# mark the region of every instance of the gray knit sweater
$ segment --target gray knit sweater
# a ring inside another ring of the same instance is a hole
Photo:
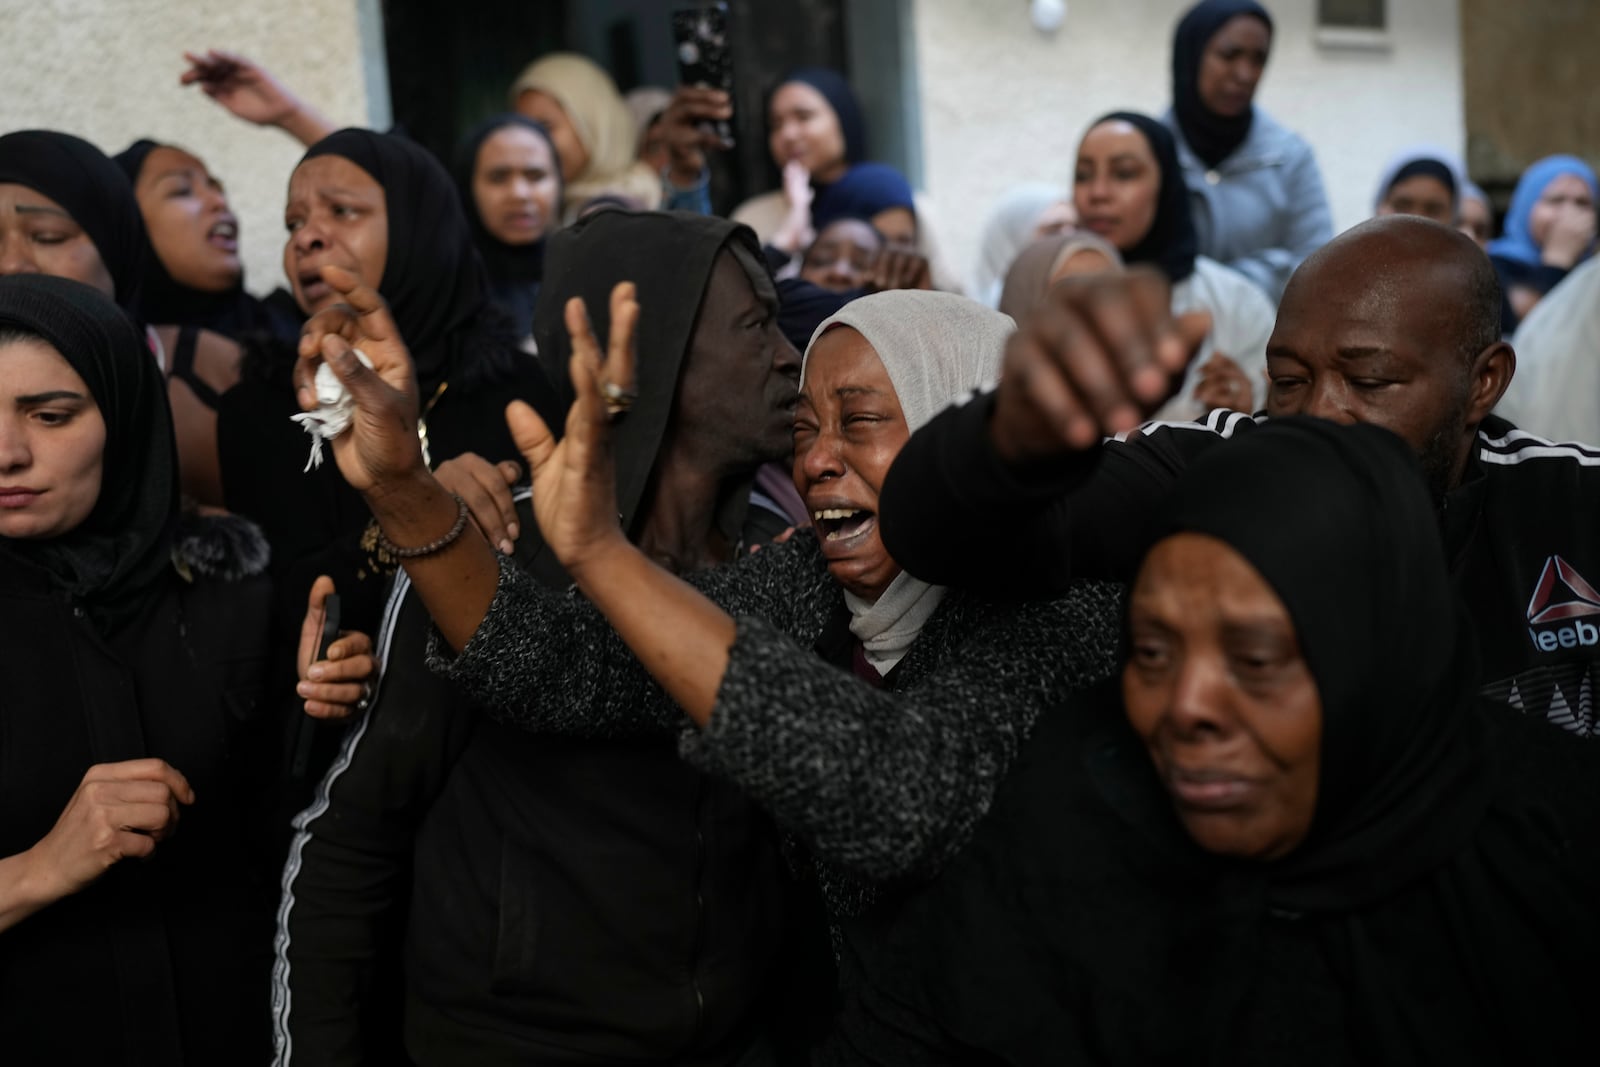
[[[498,590],[483,622],[462,653],[453,657],[434,634],[429,665],[454,680],[502,722],[538,732],[617,739],[679,733],[681,754],[694,766],[736,783],[814,853],[827,902],[836,914],[856,914],[873,898],[872,885],[930,876],[966,842],[1039,715],[1113,672],[1117,652],[1121,586],[1084,582],[1057,600],[1004,606],[951,590],[881,690],[818,659],[812,647],[844,606],[842,591],[828,573],[815,536],[801,531],[788,544],[768,546],[733,565],[691,575],[687,580],[736,619],[736,636],[708,729],[698,731],[641,666],[603,618],[575,589],[560,594],[543,588],[503,560]]]

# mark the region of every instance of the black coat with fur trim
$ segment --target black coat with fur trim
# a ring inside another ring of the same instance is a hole
[[[187,519],[178,530],[173,571],[150,596],[140,617],[107,638],[98,633],[83,610],[50,588],[40,574],[0,558],[0,856],[27,851],[50,832],[91,765],[157,756],[183,772],[195,790],[196,802],[183,810],[178,831],[144,861],[124,860],[86,890],[56,902],[0,934],[0,1046],[8,1063],[256,1064],[265,1060],[273,879],[255,813],[266,796],[278,749],[261,717],[270,591],[263,576],[264,544],[251,525],[232,519]]]

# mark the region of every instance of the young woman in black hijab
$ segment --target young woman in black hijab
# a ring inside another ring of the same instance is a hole
[[[877,934],[868,969],[875,974],[837,1042],[840,1062],[1436,1064],[1578,1063],[1594,1050],[1585,1014],[1600,935],[1593,903],[1600,881],[1595,754],[1583,743],[1478,698],[1470,627],[1453,598],[1432,505],[1415,459],[1400,440],[1375,427],[1290,418],[1199,460],[1179,484],[1130,593],[1126,664],[1120,689],[1046,719],[979,837],[946,876]]]
[[[476,247],[487,269],[492,301],[511,318],[516,337],[530,338],[548,237],[559,225],[564,190],[558,154],[548,132],[539,124],[520,115],[509,113],[490,118],[465,135],[456,153],[454,175]]]
[[[330,264],[351,270],[383,294],[414,358],[420,385],[421,433],[431,465],[470,451],[494,462],[518,458],[502,417],[506,403],[517,398],[549,411],[554,393],[536,361],[518,348],[507,318],[490,303],[488,284],[456,189],[444,168],[422,147],[398,135],[346,128],[313,145],[290,178],[284,268],[299,308],[309,316],[340,301],[336,292],[319,275]],[[328,463],[305,471],[311,440],[290,418],[299,411],[290,376],[296,353],[291,345],[252,353],[244,382],[222,400],[219,439],[228,507],[261,523],[274,547],[276,568],[340,543],[345,564],[331,569],[348,613],[355,579],[387,574],[393,568],[376,550],[374,537],[354,550],[369,517],[365,506]],[[373,625],[383,589],[373,590],[365,620]]]
[[[1211,314],[1212,326],[1204,346],[1192,361],[1180,391],[1156,414],[1157,419],[1181,421],[1198,418],[1217,407],[1252,412],[1265,400],[1265,350],[1275,322],[1274,306],[1245,276],[1200,253],[1190,206],[1172,133],[1155,119],[1133,112],[1113,112],[1093,122],[1079,143],[1072,196],[1082,227],[1115,244],[1126,264],[1147,264],[1163,272],[1172,286],[1171,304],[1174,315],[1203,310]]]
[[[240,352],[226,336],[182,325],[187,319],[166,317],[181,310],[171,299],[170,278],[150,244],[133,188],[116,164],[88,142],[57,131],[23,131],[0,137],[0,198],[15,204],[15,210],[0,202],[0,243],[13,228],[23,240],[8,243],[14,251],[0,262],[0,273],[41,272],[83,281],[114,297],[137,321],[148,325],[147,340],[169,383],[184,492],[201,503],[219,506],[223,503],[217,457],[215,408],[218,396],[238,381]]]
[[[113,158],[132,184],[147,236],[139,307],[144,318],[152,323],[210,330],[234,341],[259,330],[289,341],[296,340],[302,315],[282,288],[264,301],[245,291],[239,252],[239,224],[229,207],[222,184],[199,158],[179,147],[141,138]]]
[[[270,785],[272,745],[256,731],[264,674],[268,597],[264,580],[247,576],[265,563],[230,550],[179,521],[177,465],[163,382],[139,329],[105,297],[79,282],[39,274],[0,278],[0,547],[0,669],[7,680],[0,727],[0,1027],[8,1060],[23,1063],[264,1063],[273,857],[252,855],[262,838],[251,813]]]
[[[1179,155],[1190,192],[1201,252],[1247,275],[1276,303],[1292,271],[1307,255],[1332,237],[1331,215],[1320,173],[1308,143],[1252,103],[1269,55],[1273,25],[1267,10],[1253,0],[1201,0],[1178,23],[1173,42],[1173,107],[1163,119],[1178,138]]]

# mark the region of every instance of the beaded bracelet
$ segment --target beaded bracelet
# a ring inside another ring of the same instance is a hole
[[[378,533],[378,547],[397,560],[417,559],[438,553],[458,540],[465,528],[469,517],[469,509],[462,497],[452,493],[458,507],[458,513],[454,524],[445,535],[425,545],[408,548],[399,546],[389,540],[380,527]]]

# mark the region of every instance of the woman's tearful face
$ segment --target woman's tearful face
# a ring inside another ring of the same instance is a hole
[[[805,501],[831,574],[844,588],[867,601],[875,601],[901,571],[882,543],[877,522],[879,491],[893,461],[911,434],[890,376],[874,349],[857,330],[839,325],[823,334],[810,349],[794,426],[794,480]]]

